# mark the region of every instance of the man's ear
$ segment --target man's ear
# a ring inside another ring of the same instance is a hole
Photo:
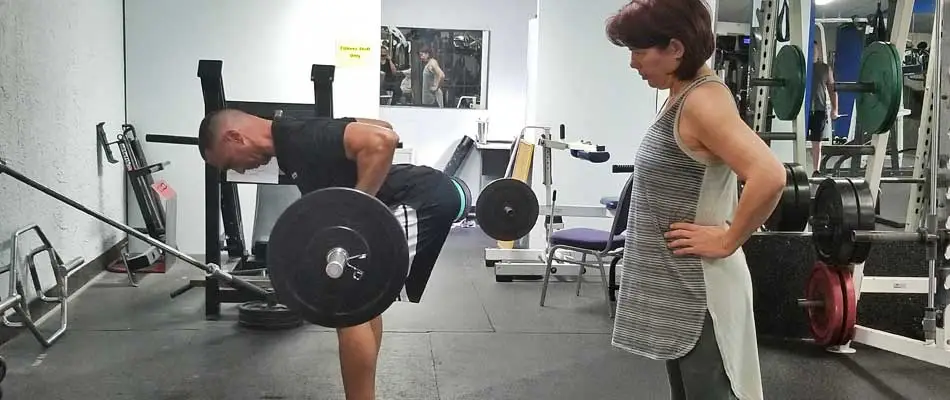
[[[245,138],[237,130],[232,129],[226,130],[223,134],[223,141],[227,143],[237,144],[239,145],[244,144]]]

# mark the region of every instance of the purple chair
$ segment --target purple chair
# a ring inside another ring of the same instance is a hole
[[[611,304],[604,260],[618,257],[624,248],[625,236],[622,234],[626,231],[632,187],[632,175],[628,179],[618,200],[617,208],[610,231],[586,228],[570,228],[556,231],[550,234],[543,287],[540,304],[543,308],[545,302],[553,261],[579,265],[576,296],[579,296],[585,268],[594,268],[600,270],[605,297],[608,309],[608,314],[612,319],[614,310]],[[554,253],[560,249],[581,253],[582,257],[580,261],[556,258]],[[588,256],[596,258],[596,262],[588,262]]]

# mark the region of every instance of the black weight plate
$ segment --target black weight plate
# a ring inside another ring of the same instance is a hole
[[[787,222],[792,213],[795,208],[795,204],[797,200],[797,193],[791,166],[785,163],[786,177],[786,185],[782,192],[781,198],[772,213],[766,221],[765,228],[769,231],[787,231]],[[741,197],[741,190],[744,186],[740,184],[740,199]]]
[[[5,359],[2,357],[0,357],[0,382],[2,382],[6,375],[7,371],[7,365]]]
[[[806,83],[806,66],[804,54],[798,46],[785,44],[772,61],[772,78],[783,81],[783,85],[770,88],[769,95],[776,117],[781,120],[794,120],[800,112],[803,105]]]
[[[238,308],[239,310],[238,324],[242,326],[255,329],[276,330],[288,329],[302,326],[303,320],[300,314],[281,304],[271,305],[263,301],[252,301],[240,304]]]
[[[326,188],[306,194],[289,206],[276,221],[269,238],[267,265],[278,300],[301,314],[306,321],[326,327],[339,328],[363,324],[381,314],[393,304],[404,284],[409,266],[409,255],[405,231],[387,206],[377,199],[358,190],[347,188]],[[331,250],[338,247],[346,250],[351,259],[350,264],[362,271],[362,276],[358,280],[353,268],[346,268],[338,279],[331,278],[326,272],[327,256]],[[351,258],[365,254],[360,260]]]
[[[862,56],[858,82],[863,83],[870,83],[874,85],[874,92],[863,92],[858,95],[856,104],[858,123],[862,129],[871,134],[879,134],[890,130],[894,124],[901,106],[902,84],[903,80],[901,56],[895,47],[887,42],[873,42],[864,49]]]
[[[476,219],[480,227],[488,236],[501,241],[513,241],[525,236],[531,231],[537,222],[539,214],[539,205],[536,195],[529,185],[516,179],[503,178],[494,181],[485,187],[479,195],[476,205]]]
[[[858,208],[858,225],[855,230],[874,230],[876,227],[876,209],[869,185],[866,180],[860,179],[848,179],[853,188]],[[856,242],[854,245],[854,250],[851,261],[853,263],[861,263],[865,262],[869,255],[872,244],[869,242]]]
[[[850,234],[860,225],[859,216],[860,209],[857,203],[857,197],[853,186],[848,179],[827,178],[819,185],[812,206],[812,238],[818,259],[832,266],[838,266],[850,264],[854,253],[854,243]]]
[[[790,168],[792,169],[793,179],[796,185],[797,202],[796,203],[797,206],[790,222],[790,231],[802,232],[806,229],[810,217],[811,207],[811,186],[807,170],[799,164],[791,163]]]
[[[466,218],[472,205],[472,197],[470,189],[464,181],[454,176],[451,179],[459,194],[460,200],[460,206],[454,222],[460,222]]]

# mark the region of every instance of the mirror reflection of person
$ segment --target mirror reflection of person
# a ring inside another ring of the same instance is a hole
[[[420,59],[424,65],[422,76],[423,89],[422,87],[422,105],[427,106],[444,108],[444,96],[441,88],[445,75],[437,60],[433,55],[429,47],[423,47],[418,53]]]
[[[813,67],[811,99],[811,113],[809,117],[809,125],[806,140],[810,142],[814,176],[820,175],[821,151],[822,141],[828,139],[831,135],[830,122],[838,118],[838,106],[837,95],[835,90],[833,73],[829,65],[824,62],[821,54],[822,50],[815,40],[813,51]]]
[[[387,91],[392,91],[392,97],[391,104],[399,104],[401,101],[403,96],[400,86],[400,80],[399,73],[396,66],[392,60],[388,48],[381,48],[380,63],[381,94],[383,94]]]

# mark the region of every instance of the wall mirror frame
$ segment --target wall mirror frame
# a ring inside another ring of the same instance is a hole
[[[487,109],[489,46],[490,31],[486,30],[394,26],[381,26],[380,79],[380,107],[411,107],[465,109]]]

